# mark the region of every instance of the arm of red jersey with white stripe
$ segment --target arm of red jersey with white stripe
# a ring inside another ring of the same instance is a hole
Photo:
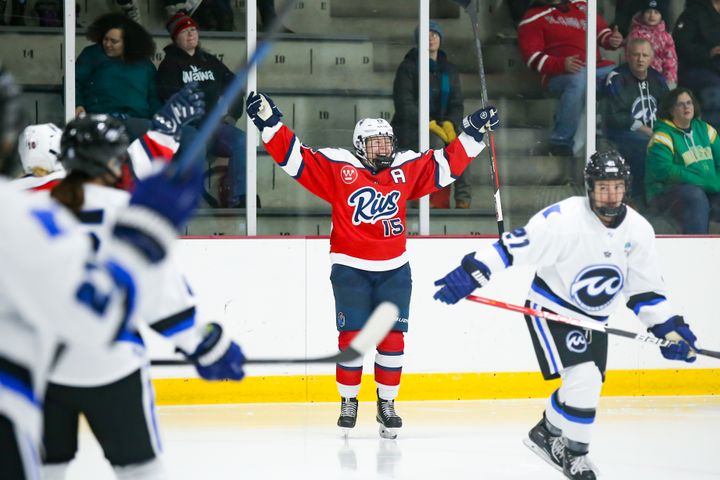
[[[179,143],[171,135],[167,135],[150,129],[146,134],[132,142],[127,151],[130,158],[132,169],[136,177],[140,179],[147,177],[152,171],[152,160],[157,159],[162,159],[169,162],[177,151],[179,147]]]
[[[562,57],[553,56],[545,53],[545,39],[540,23],[544,15],[548,14],[552,10],[543,10],[535,15],[525,18],[518,24],[518,42],[521,54],[528,68],[543,75],[553,75],[560,74],[565,72],[564,61]]]
[[[334,184],[337,180],[333,179],[331,164],[323,154],[302,144],[293,131],[280,122],[272,127],[263,128],[262,137],[266,149],[273,159],[281,168],[285,172],[314,194],[328,202],[332,202],[332,193],[334,189]],[[340,149],[329,149],[339,155],[347,154],[347,151]]]

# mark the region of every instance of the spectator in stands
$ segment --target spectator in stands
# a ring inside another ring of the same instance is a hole
[[[643,38],[649,41],[652,47],[654,58],[651,66],[664,77],[670,88],[675,88],[677,84],[677,73],[678,61],[674,42],[672,37],[666,30],[665,22],[659,9],[659,0],[648,0],[641,11],[632,18],[632,27],[627,39]]]
[[[622,156],[627,160],[630,166],[632,177],[631,194],[636,206],[644,201],[644,180],[645,158],[648,143],[653,134],[653,128],[656,121],[657,106],[668,90],[665,79],[649,65],[653,60],[653,51],[650,42],[643,38],[636,38],[629,41],[626,48],[627,62],[612,71],[606,79],[603,103],[604,107],[604,119],[608,137],[617,147]]]
[[[125,15],[126,15],[131,19],[139,24],[141,21],[141,17],[140,10],[137,5],[136,0],[115,0]]]
[[[429,44],[430,68],[430,148],[441,149],[454,140],[461,126],[460,124],[463,114],[463,99],[459,75],[457,67],[449,61],[445,52],[441,47],[443,35],[442,29],[436,21],[430,21]],[[419,150],[418,121],[418,67],[419,55],[418,48],[414,47],[407,54],[397,70],[393,87],[393,95],[395,114],[391,123],[397,137],[398,147],[402,150]],[[467,170],[455,181],[455,208],[471,208],[471,186],[467,180],[468,175]],[[431,208],[449,208],[450,185],[432,194],[430,200]],[[420,36],[417,28],[415,34],[416,44]]]
[[[25,13],[27,1],[25,0],[11,0],[11,12],[8,24],[12,26],[25,26]],[[0,0],[0,25],[5,25],[5,13],[7,2],[7,0]]]
[[[555,118],[555,122],[550,138],[550,154],[562,156],[572,156],[574,148],[574,137],[584,108],[586,75],[585,65],[586,51],[585,27],[586,23],[586,2],[582,0],[570,2],[566,0],[542,0],[535,3],[529,8],[519,26],[518,35],[519,45],[523,58],[530,69],[541,73],[543,83],[550,94],[559,95],[560,101]],[[623,37],[618,30],[610,30],[602,16],[597,16],[597,36],[598,44],[607,49],[615,50],[623,43]],[[602,58],[598,49],[596,53],[597,59],[597,79],[600,83],[613,68],[613,62]]]
[[[656,123],[647,154],[645,183],[648,203],[661,212],[668,212],[678,224],[683,234],[708,234],[710,218],[720,220],[720,143],[716,129],[700,119],[700,107],[692,92],[685,88],[676,88],[668,93],[660,104],[659,113],[660,121]]]
[[[161,105],[156,89],[156,70],[150,59],[155,52],[155,45],[149,33],[140,25],[123,14],[111,13],[99,17],[88,28],[86,37],[94,43],[83,49],[76,62],[76,113],[104,113],[112,115],[125,123],[132,141],[146,132],[150,125],[150,118]]]
[[[720,128],[720,0],[687,0],[686,7],[678,19],[677,26],[673,33],[679,59],[679,85],[690,89],[696,93],[702,103],[705,120],[716,128]]]
[[[617,26],[620,33],[625,37],[629,34],[632,20],[635,14],[643,9],[649,0],[616,0],[615,17],[611,27]],[[658,0],[658,8],[665,23],[666,31],[670,31],[672,26],[671,22],[672,18],[670,15],[668,0]]]
[[[230,4],[230,0],[187,0],[183,1],[173,0],[164,0],[164,7],[170,19],[178,13],[183,12],[192,18],[201,29],[205,30],[232,31],[234,28],[234,13]]]
[[[159,65],[157,79],[157,87],[160,98],[164,101],[177,92],[188,82],[197,81],[205,95],[207,105],[214,106],[227,86],[236,77],[219,59],[200,47],[198,25],[192,18],[182,11],[174,15],[166,25],[174,43],[165,47],[165,58]],[[230,158],[228,176],[221,182],[220,205],[226,207],[245,207],[246,171],[245,132],[235,126],[244,108],[243,95],[239,95],[237,101],[228,111],[224,121],[218,128],[208,145],[209,154]],[[187,148],[195,135],[186,135],[184,131],[181,140],[181,148]]]

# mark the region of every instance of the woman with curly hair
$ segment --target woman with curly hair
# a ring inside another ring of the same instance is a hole
[[[156,48],[155,44],[150,34],[140,25],[123,14],[117,13],[110,13],[97,18],[87,29],[87,38],[94,43],[82,50],[76,62],[76,115],[84,112],[109,114],[119,119],[126,125],[131,141],[148,130],[152,116],[161,105],[156,89],[156,70],[151,60]]]

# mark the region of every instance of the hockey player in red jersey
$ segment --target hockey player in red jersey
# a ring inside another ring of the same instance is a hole
[[[394,410],[394,400],[398,394],[403,362],[404,334],[407,330],[411,289],[411,274],[406,251],[406,201],[420,198],[451,184],[485,147],[482,139],[486,129],[498,127],[499,119],[495,107],[486,107],[464,118],[460,135],[444,149],[421,152],[406,151],[396,152],[392,127],[383,119],[362,119],[356,124],[353,135],[354,153],[340,148],[312,149],[302,144],[291,130],[280,121],[282,113],[267,95],[251,93],[247,100],[247,113],[260,131],[266,149],[281,168],[311,192],[332,205],[332,229],[330,243],[331,277],[336,307],[336,325],[339,332],[339,348],[344,350],[362,327],[375,307],[383,301],[391,301],[400,308],[399,318],[393,329],[377,347],[375,374],[378,396],[376,417],[382,437],[395,438],[403,422]],[[361,359],[336,365],[336,378],[342,401],[338,425],[347,431],[355,426],[363,363]]]

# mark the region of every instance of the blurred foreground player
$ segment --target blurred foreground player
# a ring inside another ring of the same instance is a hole
[[[399,307],[400,315],[392,331],[376,346],[375,377],[378,398],[376,419],[380,426],[380,436],[394,439],[403,422],[395,411],[394,401],[398,394],[403,363],[404,334],[408,329],[409,307],[411,292],[411,273],[406,250],[406,205],[408,200],[417,199],[449,185],[458,177],[485,146],[482,140],[485,131],[499,124],[497,112],[492,106],[464,118],[461,134],[445,148],[418,153],[411,151],[396,152],[393,128],[383,119],[365,118],[356,123],[352,140],[355,153],[339,148],[312,149],[302,144],[291,130],[280,121],[282,114],[267,95],[250,93],[246,111],[260,131],[266,149],[283,170],[314,194],[332,205],[331,259],[331,279],[336,305],[336,326],[339,332],[339,349],[345,349],[367,320],[371,312],[383,301],[390,301]],[[355,426],[363,362],[363,357],[336,366],[336,378],[342,401],[338,425],[347,432]]]
[[[64,480],[66,470],[77,451],[79,415],[83,414],[119,479],[154,479],[167,478],[160,457],[161,449],[153,392],[143,338],[136,334],[123,336],[110,348],[70,347],[64,351],[51,374],[45,400],[43,446],[44,473],[47,480]],[[172,135],[180,132],[179,127],[203,114],[204,104],[192,88],[187,87],[172,98],[160,113],[170,117],[173,111],[178,113],[171,129],[163,127],[167,122],[157,124],[128,150],[128,141],[124,125],[111,117],[99,114],[81,117],[69,123],[62,138],[60,158],[69,174],[50,194],[70,209],[87,230],[102,252],[109,233],[108,226],[127,206],[130,196],[126,191],[115,188],[128,156],[147,155],[148,151],[160,152],[168,162],[179,145]],[[144,312],[143,319],[156,331],[175,342],[178,350],[194,363],[201,377],[210,380],[225,379],[240,380],[243,376],[242,365],[244,361],[240,348],[225,335],[219,324],[197,325],[195,300],[184,278],[178,273],[171,255],[164,270],[162,287],[155,289],[153,305]]]
[[[167,171],[152,175],[138,184],[127,208],[119,214],[107,240],[104,254],[96,257],[90,237],[78,225],[70,212],[45,196],[20,191],[9,183],[6,177],[12,166],[10,162],[21,127],[20,89],[10,74],[0,66],[0,168],[0,201],[4,207],[0,212],[0,253],[3,267],[0,272],[0,427],[0,465],[2,479],[35,479],[40,477],[40,463],[42,412],[48,374],[57,358],[61,345],[109,346],[118,339],[134,334],[138,315],[150,304],[149,291],[163,283],[158,276],[179,231],[188,221],[199,199],[202,179],[200,168],[192,168],[174,175]]]
[[[627,300],[627,305],[656,337],[678,342],[660,349],[663,357],[674,360],[695,361],[696,337],[668,299],[656,256],[654,230],[643,217],[624,203],[630,183],[630,172],[623,158],[615,151],[594,154],[585,168],[586,197],[572,197],[550,206],[533,216],[526,226],[503,234],[500,240],[488,248],[465,256],[460,266],[434,284],[442,287],[433,298],[452,305],[489,282],[492,274],[515,265],[536,265],[537,269],[525,306],[590,321],[606,323],[622,292]],[[606,334],[535,317],[525,316],[540,367],[545,379],[562,378],[562,385],[549,397],[542,419],[530,432],[525,442],[527,446],[570,479],[593,480],[599,473],[588,457],[592,429],[606,368],[608,343]]]

